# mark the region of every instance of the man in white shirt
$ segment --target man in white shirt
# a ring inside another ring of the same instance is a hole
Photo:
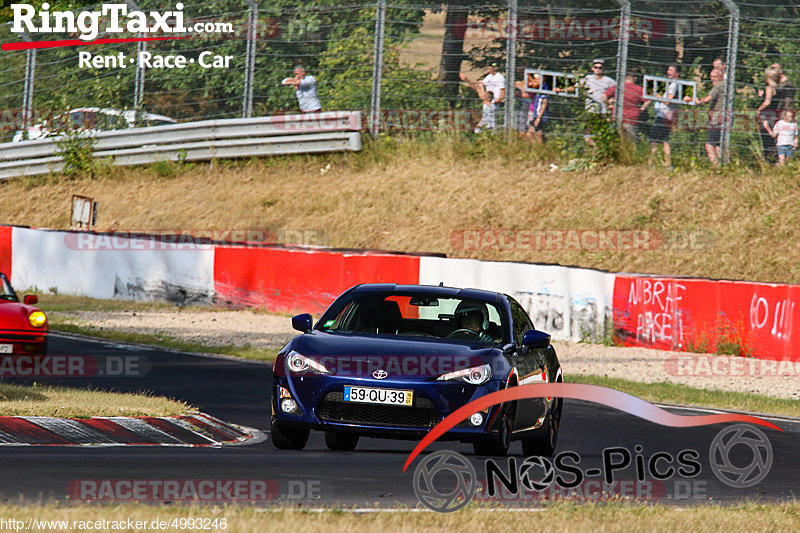
[[[606,114],[608,111],[607,103],[604,101],[603,96],[607,90],[616,85],[616,81],[612,78],[604,75],[604,59],[595,59],[592,63],[592,73],[583,78],[580,82],[588,97],[585,100],[585,108],[589,113],[600,114]],[[595,146],[595,143],[590,132],[587,128],[584,132],[584,140],[590,145]]]
[[[287,78],[282,81],[282,85],[291,85],[295,86],[296,94],[298,101],[299,108],[302,113],[311,113],[321,111],[321,105],[316,92],[316,79],[312,76],[307,74],[303,66],[297,65],[294,69],[295,78]]]
[[[475,128],[474,132],[479,133],[484,129],[494,129],[496,125],[496,114],[500,103],[504,102],[506,79],[504,75],[497,72],[497,63],[492,63],[487,68],[487,75],[480,81],[471,82],[463,73],[459,74],[460,79],[470,85],[477,93],[482,102],[482,118]]]

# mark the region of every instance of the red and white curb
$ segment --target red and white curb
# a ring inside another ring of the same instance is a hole
[[[0,446],[125,446],[129,445],[150,446],[211,447],[258,443],[266,440],[266,435],[257,429],[227,423],[204,413],[167,417],[94,417],[86,419],[43,417],[0,416]]]

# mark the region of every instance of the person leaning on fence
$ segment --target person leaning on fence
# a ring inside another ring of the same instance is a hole
[[[664,160],[664,166],[671,168],[671,149],[669,141],[671,130],[677,119],[679,104],[678,102],[666,102],[656,101],[655,105],[656,115],[648,136],[651,146],[651,157],[654,156],[659,144],[663,146]],[[678,92],[678,84],[675,82],[669,82],[663,97],[670,99],[677,98]],[[679,67],[673,63],[667,70],[667,78],[672,79],[678,79]]]
[[[459,78],[475,90],[482,102],[482,118],[475,128],[474,132],[479,133],[484,129],[494,129],[496,125],[496,116],[499,104],[503,102],[505,98],[505,76],[497,72],[497,63],[492,63],[487,68],[487,72],[483,79],[478,81],[470,81],[463,72],[459,74]]]
[[[779,112],[788,109],[793,109],[794,100],[797,89],[792,82],[786,75],[782,68],[781,64],[776,62],[769,67],[779,72],[779,79],[776,93],[776,97],[778,100],[778,108]]]
[[[548,120],[548,97],[546,93],[536,92],[529,108],[527,122],[528,127],[527,134],[528,137],[542,143],[545,141],[545,131]],[[538,74],[534,76],[532,88],[544,91],[549,91],[550,87],[546,82],[542,83],[541,78]]]
[[[720,155],[721,134],[724,123],[724,73],[719,69],[716,68],[711,71],[710,76],[713,86],[708,95],[697,100],[698,105],[709,103],[707,137],[707,141],[705,145],[705,149],[708,157],[712,164],[719,165]]]
[[[316,79],[311,75],[307,74],[303,66],[297,65],[294,69],[294,78],[287,78],[282,81],[282,85],[291,85],[295,87],[299,107],[301,112],[306,113],[321,112],[321,104],[318,98],[316,90]]]
[[[608,110],[607,106],[603,99],[604,92],[611,87],[616,85],[616,81],[612,78],[603,74],[604,66],[604,59],[595,59],[592,63],[592,73],[583,78],[580,83],[588,95],[585,101],[585,108],[587,112],[597,114],[606,114]],[[591,145],[595,144],[589,131],[587,129],[584,133],[584,140]]]
[[[776,139],[778,158],[778,165],[784,165],[787,159],[791,158],[794,150],[798,149],[798,126],[794,119],[794,111],[790,109],[784,109],[781,114],[781,119],[775,124],[770,133],[772,137]]]
[[[780,78],[779,71],[769,68],[764,71],[764,75],[767,86],[764,91],[764,99],[761,105],[757,109],[756,115],[759,125],[759,132],[763,151],[763,155],[766,161],[771,163],[776,161],[777,157],[777,152],[775,140],[771,135],[772,127],[777,121],[781,104],[778,98],[778,86]]]
[[[640,107],[646,102],[643,97],[644,88],[636,83],[636,77],[634,73],[627,72],[625,78],[623,108],[622,111],[622,129],[630,138],[634,142],[638,134],[640,121]],[[615,100],[616,84],[605,91],[603,95],[604,103],[610,104]]]

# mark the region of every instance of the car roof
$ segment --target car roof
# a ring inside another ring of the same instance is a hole
[[[503,299],[503,295],[499,293],[490,291],[468,288],[458,288],[441,286],[425,285],[409,285],[385,283],[359,284],[351,289],[354,292],[405,292],[424,293],[438,296],[447,297],[469,298],[481,300],[498,302]]]

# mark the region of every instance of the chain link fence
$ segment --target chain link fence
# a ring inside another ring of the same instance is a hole
[[[612,121],[644,146],[653,145],[659,155],[669,147],[672,160],[693,161],[713,157],[749,162],[777,156],[764,122],[771,128],[785,108],[794,108],[795,81],[800,73],[800,6],[791,1],[758,1],[566,0],[556,3],[516,0],[474,2],[463,0],[426,4],[416,1],[390,0],[339,2],[333,0],[257,2],[253,0],[214,0],[185,6],[183,38],[73,47],[4,48],[0,102],[4,114],[2,140],[10,140],[14,133],[70,109],[93,107],[135,111],[140,123],[144,111],[180,121],[257,116],[298,112],[295,88],[282,84],[298,64],[315,77],[322,110],[362,110],[372,133],[403,131],[510,132],[577,147],[590,147],[596,140],[586,126],[590,121]],[[74,34],[11,32],[11,23],[0,25],[0,43],[8,44],[77,38]],[[126,61],[112,68],[79,68],[78,54],[125,57]],[[141,57],[184,56],[193,62],[183,68],[142,67]],[[159,0],[127,0],[128,9],[163,12],[169,8]],[[164,32],[99,34],[100,39],[176,37]],[[211,69],[200,66],[200,54],[225,64]],[[100,11],[102,3],[82,9]],[[765,78],[777,71],[777,83]],[[722,78],[711,79],[715,66]],[[679,69],[674,74],[667,71],[671,63]]]

